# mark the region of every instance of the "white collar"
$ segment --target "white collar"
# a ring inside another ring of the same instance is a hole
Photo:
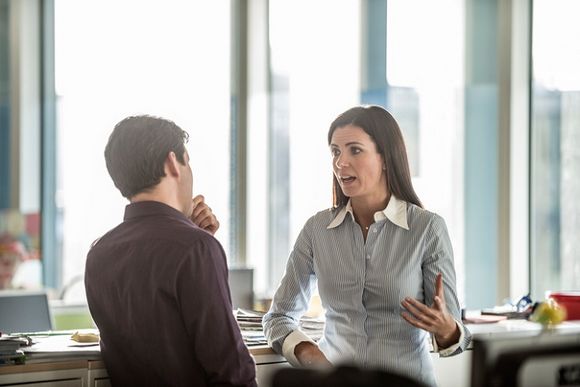
[[[407,218],[407,202],[400,199],[393,195],[392,194],[385,210],[377,211],[374,215],[374,221],[377,222],[384,219],[389,219],[394,224],[406,230],[409,230]],[[351,199],[347,203],[327,227],[329,229],[339,226],[344,220],[347,213],[350,213],[354,221],[353,209],[352,211]]]

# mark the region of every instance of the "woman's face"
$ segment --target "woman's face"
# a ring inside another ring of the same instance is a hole
[[[362,198],[373,199],[382,201],[387,194],[386,175],[383,168],[384,164],[382,156],[378,153],[376,145],[370,136],[359,126],[348,125],[343,127],[339,127],[333,132],[330,147],[333,158],[333,171],[345,196],[352,198]]]

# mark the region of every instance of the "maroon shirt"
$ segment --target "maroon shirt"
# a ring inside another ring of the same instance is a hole
[[[255,386],[255,364],[244,343],[233,314],[227,278],[227,266],[224,251],[219,243],[213,236],[194,225],[184,214],[161,202],[135,202],[126,207],[124,222],[106,234],[95,243],[88,254],[86,266],[85,283],[89,308],[101,335],[101,353],[114,386]]]

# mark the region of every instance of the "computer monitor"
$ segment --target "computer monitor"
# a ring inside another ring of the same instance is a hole
[[[253,287],[253,269],[249,268],[234,268],[229,268],[229,284],[232,301],[232,305],[234,309],[240,308],[245,309],[253,309],[254,298]]]
[[[534,332],[512,332],[482,337],[474,337],[473,342],[473,348],[471,378],[471,387],[514,387],[518,386],[533,387],[568,386],[580,386],[580,330],[571,332],[562,331]]]
[[[5,333],[29,332],[46,331],[52,329],[52,323],[48,300],[46,292],[38,291],[2,290],[0,293],[0,332]]]

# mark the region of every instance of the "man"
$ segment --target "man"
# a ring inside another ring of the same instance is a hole
[[[255,364],[244,344],[233,314],[227,278],[226,258],[222,247],[212,235],[220,225],[200,195],[192,200],[192,173],[184,144],[189,136],[173,122],[148,115],[125,118],[115,126],[105,150],[106,165],[115,185],[130,202],[125,209],[124,221],[93,244],[87,258],[85,284],[90,311],[100,331],[102,355],[113,384],[119,386],[255,386]]]

